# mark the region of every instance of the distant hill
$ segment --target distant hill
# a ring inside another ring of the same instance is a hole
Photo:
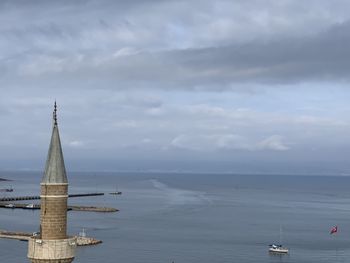
[[[1,178],[0,177],[0,181],[10,181],[12,180]]]

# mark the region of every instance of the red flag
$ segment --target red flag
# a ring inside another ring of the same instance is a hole
[[[330,234],[332,234],[337,233],[338,229],[338,228],[339,227],[335,226],[331,229]]]

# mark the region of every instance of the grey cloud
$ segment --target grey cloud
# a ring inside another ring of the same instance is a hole
[[[198,50],[194,50],[178,51],[169,56],[169,60],[176,61],[181,73],[177,76],[181,80],[181,76],[199,85],[204,85],[210,83],[217,83],[226,84],[243,82],[272,84],[277,83],[287,84],[291,83],[313,81],[349,81],[348,69],[350,66],[350,56],[348,50],[350,43],[350,23],[346,23],[338,25],[323,33],[305,38],[297,38],[285,39],[264,43],[254,43],[238,46],[221,47]]]
[[[65,81],[74,83],[83,77],[92,83],[101,83],[103,87],[112,89],[119,88],[181,88],[194,90],[200,88],[212,90],[221,89],[229,89],[236,85],[244,83],[266,84],[290,84],[304,82],[330,81],[343,82],[349,82],[348,69],[350,65],[350,56],[348,50],[350,43],[350,23],[344,23],[333,27],[327,31],[307,38],[290,38],[264,43],[254,43],[222,47],[156,52],[128,52],[123,55],[115,57],[110,53],[65,55],[56,55],[51,54],[22,56],[16,67],[17,74],[25,78],[44,78],[59,79],[61,75],[65,75]],[[11,62],[7,71],[13,70],[13,62]],[[110,84],[114,82],[118,83],[118,87]]]
[[[257,151],[286,151],[290,149],[283,141],[283,137],[278,135],[273,135],[266,138],[261,141],[256,141],[256,138],[249,138],[245,136],[234,134],[225,134],[197,135],[182,134],[177,136],[171,140],[170,146],[195,151],[199,151],[210,152],[220,150],[248,151],[252,152]]]
[[[292,0],[274,1],[204,1],[200,0],[184,1],[162,0],[148,1],[2,1],[2,7],[0,13],[1,46],[10,53],[16,54],[30,50],[38,51],[55,51],[59,50],[79,52],[89,50],[96,50],[118,48],[129,46],[150,50],[219,46],[240,43],[259,41],[282,36],[302,36],[323,30],[331,24],[344,22],[348,17],[349,2],[342,0],[336,5],[332,5],[327,1],[309,1],[296,3]]]
[[[64,1],[57,2],[45,1],[18,2],[8,1],[3,2],[0,12],[0,33],[1,83],[6,87],[23,82],[27,85],[51,86],[46,82],[59,83],[68,88],[80,88],[82,79],[86,80],[84,87],[111,89],[147,88],[205,90],[229,90],[245,84],[285,84],[324,80],[331,81],[348,81],[349,53],[347,49],[350,43],[350,26],[346,9],[350,8],[348,2],[341,1],[342,8],[338,5],[330,5],[328,1],[311,1],[295,4],[294,1],[285,0],[280,4],[276,5],[275,1],[268,1],[263,4],[259,1],[178,1]],[[312,8],[313,14],[306,11]]]
[[[289,147],[282,141],[283,139],[283,137],[278,135],[274,135],[265,139],[257,144],[257,148],[262,150],[265,149],[279,151],[285,151],[289,149]]]

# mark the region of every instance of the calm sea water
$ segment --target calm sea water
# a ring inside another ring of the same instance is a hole
[[[159,263],[176,262],[190,263],[275,262],[318,262],[348,262],[350,257],[350,178],[333,176],[228,175],[180,174],[69,173],[70,193],[78,193],[99,191],[104,192],[115,191],[116,187],[124,193],[120,196],[107,195],[99,197],[69,199],[70,204],[107,206],[119,208],[121,212],[108,214],[81,212],[69,212],[69,233],[75,234],[85,228],[88,235],[103,240],[103,244],[92,247],[78,248],[75,262],[96,262]],[[0,229],[37,232],[39,223],[39,211],[34,211],[0,209]],[[15,180],[11,182],[1,182],[2,187],[12,185],[15,190],[11,195],[39,194],[40,173],[3,173],[0,176]],[[0,239],[1,262],[13,263],[26,262],[27,242]],[[283,243],[290,248],[290,254],[286,256],[274,256],[268,254],[267,247],[270,243],[278,242],[280,225],[283,230]],[[338,225],[339,233],[331,236],[328,231],[334,225]]]

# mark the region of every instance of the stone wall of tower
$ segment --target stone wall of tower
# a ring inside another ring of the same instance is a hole
[[[63,239],[67,238],[67,208],[68,188],[68,184],[42,184],[41,187],[41,238],[45,240],[45,239],[50,240]]]
[[[61,259],[57,260],[51,259],[53,260],[43,259],[32,259],[31,262],[34,263],[70,263],[75,259],[73,258],[69,259]]]
[[[45,240],[41,239],[37,236],[29,239],[28,246],[28,253],[27,255],[31,262],[42,263],[48,262],[53,263],[65,263],[72,262],[75,256],[76,242],[76,238],[74,237],[69,238],[65,239],[51,240]]]

